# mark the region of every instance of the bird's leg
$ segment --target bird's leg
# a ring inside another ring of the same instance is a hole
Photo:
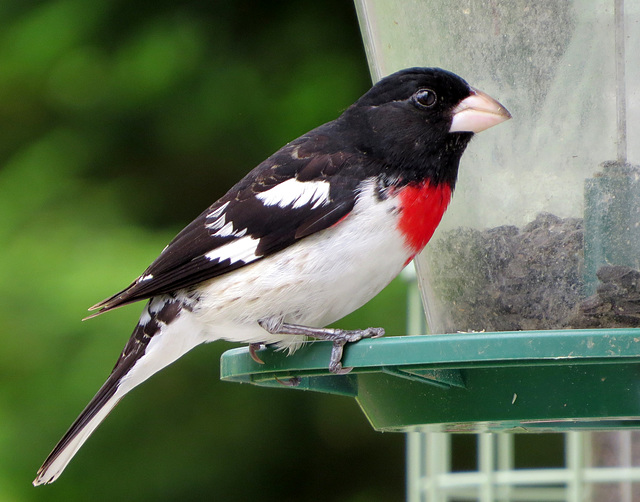
[[[260,326],[272,334],[279,334],[302,335],[322,340],[333,341],[333,346],[330,361],[329,370],[335,374],[346,374],[354,368],[343,368],[341,360],[343,355],[344,345],[348,343],[356,342],[364,338],[377,338],[383,336],[385,332],[383,328],[368,328],[361,330],[348,330],[329,328],[318,328],[286,323],[282,322],[281,318],[271,318],[259,321]]]

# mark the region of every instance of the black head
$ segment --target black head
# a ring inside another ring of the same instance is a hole
[[[409,181],[428,179],[435,184],[446,182],[454,186],[460,158],[473,134],[509,118],[508,112],[496,101],[474,89],[464,80],[451,72],[437,68],[410,68],[395,73],[381,80],[376,84],[344,113],[341,119],[348,123],[350,130],[358,131],[358,136],[352,139],[368,155],[387,166],[389,176],[396,177]],[[486,104],[488,109],[478,110],[478,102]],[[481,126],[478,121],[481,114],[485,119]],[[486,119],[487,114],[491,115],[488,123]],[[459,120],[464,115],[465,120]]]

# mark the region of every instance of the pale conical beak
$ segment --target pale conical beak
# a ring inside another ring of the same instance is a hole
[[[472,94],[460,102],[453,110],[453,114],[451,126],[449,132],[471,132],[478,133],[505,121],[510,119],[511,115],[506,108],[497,101],[485,93],[471,87]]]

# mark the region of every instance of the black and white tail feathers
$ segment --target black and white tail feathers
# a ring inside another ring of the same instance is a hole
[[[139,321],[109,377],[52,451],[38,471],[34,486],[50,483],[56,480],[83,444],[117,404],[128,392],[158,371],[178,358],[195,345],[195,343],[182,344],[176,347],[166,341],[171,339],[172,323],[182,314],[182,304],[174,298],[166,296],[153,298],[147,305]]]
[[[102,422],[123,396],[125,393],[118,393],[119,384],[124,376],[130,371],[135,362],[140,356],[137,351],[129,354],[120,360],[107,380],[72,425],[47,458],[37,474],[37,478],[33,481],[34,486],[53,482],[61,473],[79,449],[98,426]],[[144,347],[139,348],[144,352]]]

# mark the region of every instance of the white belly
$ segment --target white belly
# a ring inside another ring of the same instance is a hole
[[[302,341],[300,337],[288,335],[270,335],[257,324],[257,320],[272,317],[283,317],[285,322],[320,327],[325,326],[354,311],[379,293],[402,269],[410,258],[411,254],[395,224],[395,203],[393,199],[373,202],[373,197],[358,200],[349,216],[334,226],[303,239],[293,246],[265,259],[210,281],[195,313],[205,325],[203,334],[206,342],[220,338],[242,342],[278,342],[293,349]]]

